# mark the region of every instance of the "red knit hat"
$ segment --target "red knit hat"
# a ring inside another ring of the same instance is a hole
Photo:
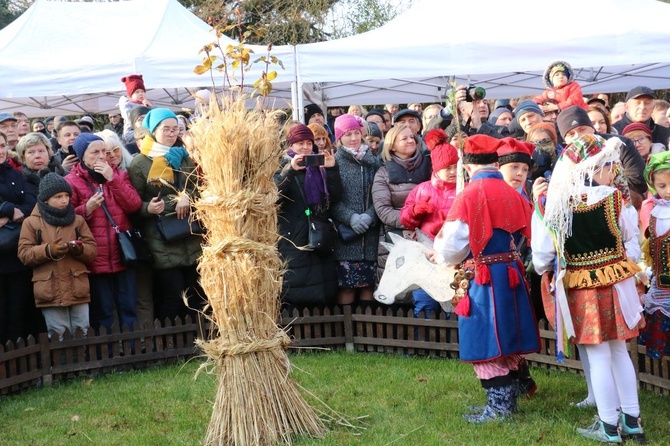
[[[146,91],[145,84],[144,86],[142,75],[138,74],[135,74],[127,76],[121,78],[121,81],[125,84],[128,97],[131,97],[134,92],[139,89]]]
[[[532,155],[535,148],[534,144],[517,140],[513,138],[507,138],[501,139],[502,143],[497,151],[499,164],[502,165],[515,162],[525,163],[531,168],[533,164]]]
[[[432,164],[433,172],[437,172],[449,166],[456,164],[459,158],[457,149],[447,142],[448,138],[446,132],[442,129],[438,128],[428,131],[424,137],[424,141],[429,150]]]
[[[645,133],[649,138],[652,138],[652,133],[650,129],[646,124],[640,122],[636,122],[634,123],[628,124],[623,130],[621,134],[624,136],[629,133],[635,131],[641,131]]]
[[[474,135],[466,138],[463,150],[463,162],[467,164],[491,164],[498,161],[497,151],[503,141],[486,135]]]

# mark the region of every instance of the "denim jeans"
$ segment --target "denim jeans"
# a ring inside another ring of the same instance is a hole
[[[132,268],[115,273],[105,274],[89,274],[91,294],[90,313],[90,324],[96,331],[102,326],[110,333],[112,326],[116,321],[114,311],[115,307],[118,314],[118,321],[121,328],[125,325],[132,327],[136,321],[136,283],[135,272]]]

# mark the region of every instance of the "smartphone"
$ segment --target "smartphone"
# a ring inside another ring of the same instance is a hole
[[[102,185],[99,185],[97,191],[98,193],[103,194],[103,189]]]
[[[325,163],[325,156],[322,154],[308,154],[303,157],[302,161],[297,164],[300,166],[323,166]]]
[[[68,155],[72,155],[76,157],[76,153],[72,145],[69,145],[67,149],[67,153]]]

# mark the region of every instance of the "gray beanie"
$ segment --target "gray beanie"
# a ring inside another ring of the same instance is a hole
[[[72,196],[72,190],[69,184],[59,175],[55,173],[49,173],[41,179],[39,186],[38,200],[44,202],[58,193],[65,192]]]
[[[368,131],[368,135],[370,136],[382,138],[383,136],[381,131],[379,127],[376,123],[372,122],[367,122]]]

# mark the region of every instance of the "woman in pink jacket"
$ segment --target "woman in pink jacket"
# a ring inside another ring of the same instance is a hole
[[[105,211],[105,208],[121,233],[131,228],[128,215],[136,212],[141,206],[141,199],[131,183],[127,173],[112,167],[107,161],[104,141],[99,136],[89,133],[81,133],[74,142],[73,147],[80,162],[73,167],[65,179],[72,187],[71,201],[76,213],[84,217],[97,243],[98,253],[96,258],[87,265],[91,273],[89,277],[91,291],[90,318],[91,326],[96,330],[101,326],[110,331],[114,322],[114,308],[117,308],[119,325],[131,327],[136,321],[136,284],[134,270],[122,265],[116,232]]]
[[[430,180],[420,183],[409,194],[401,211],[401,224],[410,230],[419,229],[433,239],[441,229],[457,194],[456,185],[458,154],[456,148],[447,142],[448,138],[444,130],[440,129],[435,129],[426,133],[424,140],[429,150],[432,164],[432,174]],[[440,305],[424,291],[419,289],[413,292],[414,312],[416,317],[422,310],[426,313],[440,310]]]

